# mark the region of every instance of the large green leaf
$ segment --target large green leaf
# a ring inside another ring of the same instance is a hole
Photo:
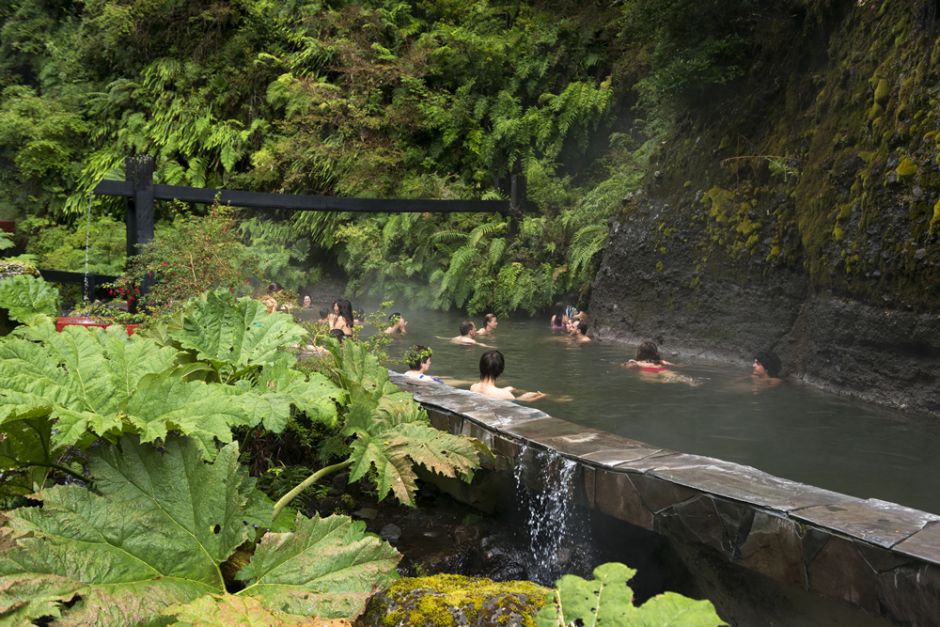
[[[264,536],[250,562],[236,577],[248,584],[238,595],[257,597],[267,606],[293,614],[323,618],[356,617],[362,612],[369,597],[378,590],[383,589],[397,576],[395,569],[400,557],[395,549],[375,536],[365,532],[365,523],[340,516],[308,519],[298,514],[293,534],[269,533]]]
[[[187,440],[171,439],[163,452],[124,438],[120,448],[108,447],[92,456],[91,469],[100,496],[78,486],[59,486],[41,492],[43,508],[21,508],[10,513],[9,523],[17,539],[16,546],[4,553],[0,566],[0,608],[12,607],[23,601],[12,597],[19,586],[37,587],[35,598],[17,608],[32,619],[45,615],[51,603],[65,603],[79,597],[80,601],[67,611],[70,623],[143,624],[169,604],[187,602],[205,594],[225,590],[219,565],[242,543],[253,537],[254,531],[242,514],[250,509],[254,482],[237,463],[238,449],[235,443],[223,448],[212,465],[203,463],[197,447]]]
[[[203,462],[199,447],[189,439],[171,437],[162,451],[128,437],[122,439],[119,447],[107,447],[92,454],[90,463],[98,494],[77,486],[57,486],[39,494],[44,506],[12,510],[7,528],[0,529],[0,621],[22,622],[61,615],[63,624],[101,624],[134,625],[164,622],[172,615],[182,622],[201,622],[200,615],[218,621],[243,614],[260,623],[293,622],[298,617],[354,617],[363,610],[367,597],[396,576],[397,552],[349,518],[334,516],[325,519],[296,516],[294,533],[266,533],[250,561],[237,576],[246,584],[236,599],[227,593],[221,565],[239,548],[254,539],[257,526],[271,526],[271,502],[254,489],[254,481],[238,463],[238,446],[233,443],[223,448],[212,463]]]
[[[254,377],[237,381],[234,387],[239,393],[246,392],[253,393],[259,404],[254,413],[262,416],[262,424],[266,429],[278,432],[284,429],[290,417],[291,406],[303,412],[312,420],[331,426],[335,425],[337,420],[337,406],[346,396],[345,392],[319,373],[305,374],[291,367],[293,363],[291,355],[264,366]]]
[[[654,597],[638,607],[633,604],[633,594],[627,583],[636,574],[635,570],[618,563],[606,563],[593,570],[594,579],[589,581],[573,575],[565,575],[557,583],[551,603],[546,604],[536,617],[537,627],[565,627],[578,624],[587,626],[626,625],[641,627],[716,627],[725,624],[717,614],[712,604],[706,600],[698,601],[669,592]]]
[[[248,366],[259,366],[275,362],[286,348],[296,345],[306,334],[305,330],[293,321],[292,317],[283,313],[268,313],[261,302],[248,298],[237,299],[225,290],[217,290],[192,301],[184,312],[182,327],[170,332],[171,337],[180,343],[185,349],[194,351],[198,359],[212,362],[231,375]]]
[[[23,329],[0,341],[0,424],[44,416],[55,423],[50,449],[60,450],[64,447],[84,444],[98,436],[115,436],[122,432],[137,432],[145,443],[163,438],[172,430],[192,437],[199,442],[206,459],[216,454],[214,441],[231,442],[233,427],[257,425],[267,415],[260,412],[257,395],[251,391],[234,394],[228,386],[183,380],[173,370],[179,353],[173,348],[160,346],[152,339],[128,335],[121,329],[66,327],[60,334],[47,324]],[[283,426],[284,419],[268,427]]]
[[[479,467],[479,456],[486,451],[479,443],[472,439],[440,431],[431,426],[424,410],[406,395],[383,396],[374,406],[370,401],[362,399],[350,406],[343,434],[355,437],[351,445],[350,481],[356,481],[370,473],[375,482],[379,498],[384,499],[390,490],[402,504],[413,505],[417,478],[413,465],[419,464],[434,472],[450,477],[459,477],[468,482],[472,479],[474,470]]]
[[[0,280],[0,308],[8,309],[10,318],[28,324],[38,323],[51,316],[57,315],[59,308],[59,293],[57,288],[40,278],[25,273]]]

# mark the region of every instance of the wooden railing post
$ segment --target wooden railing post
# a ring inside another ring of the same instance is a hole
[[[153,185],[154,163],[153,157],[149,155],[135,155],[127,158],[125,162],[125,179],[133,187],[133,195],[129,198],[126,213],[126,227],[127,243],[126,250],[128,259],[140,253],[140,245],[152,241],[154,236],[154,189]],[[141,295],[145,294],[150,286],[150,281],[145,277],[144,282],[140,287]],[[130,303],[130,311],[136,311],[136,301]]]

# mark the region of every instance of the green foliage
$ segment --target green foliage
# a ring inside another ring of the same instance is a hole
[[[297,617],[352,618],[361,613],[371,592],[394,578],[398,554],[391,546],[364,532],[364,525],[344,517],[314,518],[297,517],[292,532],[264,534],[246,566],[235,575],[244,587],[233,595],[228,594],[225,564],[241,546],[252,546],[257,529],[272,526],[271,506],[238,463],[238,445],[224,446],[212,464],[202,463],[198,447],[186,439],[170,439],[162,452],[125,437],[118,447],[105,448],[92,454],[90,464],[98,494],[78,486],[55,486],[39,494],[44,506],[10,511],[8,538],[0,558],[0,601],[4,619],[21,622],[48,617],[79,623],[151,624],[162,615],[190,621],[199,610],[226,614],[236,608],[249,611],[265,624],[285,614]]]
[[[677,626],[716,627],[725,624],[717,614],[709,601],[697,601],[672,592],[668,592],[655,596],[639,607],[633,605],[633,594],[627,583],[636,574],[635,570],[618,563],[606,563],[593,570],[594,579],[589,581],[573,575],[565,575],[558,581],[550,603],[545,606],[536,617],[536,624],[540,627],[564,627],[575,624],[649,626]]]
[[[37,265],[42,268],[84,273],[86,266],[86,243],[87,251],[88,272],[114,276],[123,273],[126,259],[126,228],[124,222],[106,214],[95,216],[89,223],[82,219],[72,224],[61,224],[49,217],[33,216],[20,223],[27,238],[26,252],[35,256]]]
[[[649,107],[666,106],[676,97],[700,95],[705,88],[726,83],[741,75],[748,60],[748,53],[754,49],[753,31],[764,7],[760,0],[630,0],[623,4],[623,20],[626,38],[648,55],[649,73],[638,82],[637,88],[644,103]]]
[[[234,220],[226,209],[215,206],[206,217],[180,216],[172,227],[142,246],[142,252],[131,259],[127,272],[118,283],[120,288],[133,290],[147,283],[151,285],[150,290],[140,301],[150,311],[167,311],[212,289],[225,288],[232,290],[244,290],[248,280],[257,277],[250,252],[239,238]]]
[[[59,313],[59,293],[57,288],[40,278],[26,273],[14,276],[0,279],[0,307],[8,310],[10,318],[28,324],[36,324],[55,316]]]

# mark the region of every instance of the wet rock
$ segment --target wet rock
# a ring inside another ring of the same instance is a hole
[[[352,516],[358,518],[366,520],[371,520],[375,518],[378,513],[378,509],[368,507],[364,507],[352,512]]]
[[[379,533],[380,537],[392,544],[397,543],[402,533],[402,529],[395,524],[389,523],[382,527]]]
[[[914,255],[917,260],[921,260],[925,258],[927,254],[927,252],[925,248],[920,248],[915,251]]]

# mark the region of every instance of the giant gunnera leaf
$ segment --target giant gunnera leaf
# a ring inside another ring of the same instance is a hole
[[[0,339],[0,426],[6,427],[16,421],[43,418],[52,422],[52,449],[57,450],[74,445],[83,445],[98,437],[115,437],[125,432],[137,433],[145,443],[162,439],[170,432],[177,432],[196,439],[206,459],[216,452],[216,441],[231,442],[233,427],[253,426],[263,421],[270,430],[279,430],[287,420],[289,409],[282,408],[279,417],[267,412],[257,393],[199,381],[186,381],[174,372],[179,353],[171,347],[161,346],[151,339],[135,335],[129,338],[123,329],[92,329],[70,326],[58,334],[50,323],[16,330],[13,335]]]
[[[273,363],[285,349],[297,344],[306,334],[305,330],[293,320],[290,315],[282,313],[267,313],[264,303],[248,298],[236,299],[227,290],[217,290],[190,302],[183,314],[182,327],[170,332],[170,336],[184,348],[195,352],[197,359],[211,363],[231,377],[247,367]]]
[[[40,278],[26,274],[0,279],[0,307],[8,310],[10,318],[28,324],[32,324],[47,320],[58,313],[59,301],[59,292],[57,288]]]
[[[663,593],[648,600],[641,606],[633,605],[633,594],[627,583],[636,574],[635,570],[619,563],[606,563],[593,570],[594,580],[586,580],[574,575],[566,575],[559,579],[550,603],[546,604],[536,617],[537,627],[567,627],[573,625],[604,627],[717,627],[725,624],[717,614],[711,602],[704,600],[694,600],[672,592]]]
[[[222,565],[240,547],[251,546],[259,527],[270,526],[271,502],[254,488],[254,481],[238,463],[237,443],[224,446],[212,463],[203,462],[200,449],[189,439],[171,437],[162,450],[125,436],[119,446],[103,448],[91,455],[90,466],[98,494],[78,486],[56,486],[38,494],[42,507],[19,508],[8,513],[7,527],[0,529],[0,620],[18,623],[51,617],[64,624],[141,625],[172,622],[192,623],[199,614],[221,621],[225,616],[246,615],[259,624],[291,623],[298,617],[353,618],[363,610],[367,598],[394,578],[399,555],[391,546],[364,531],[364,525],[342,516],[309,519],[298,515],[293,533],[265,533],[249,563],[236,575],[242,584],[236,587],[224,578]]]

